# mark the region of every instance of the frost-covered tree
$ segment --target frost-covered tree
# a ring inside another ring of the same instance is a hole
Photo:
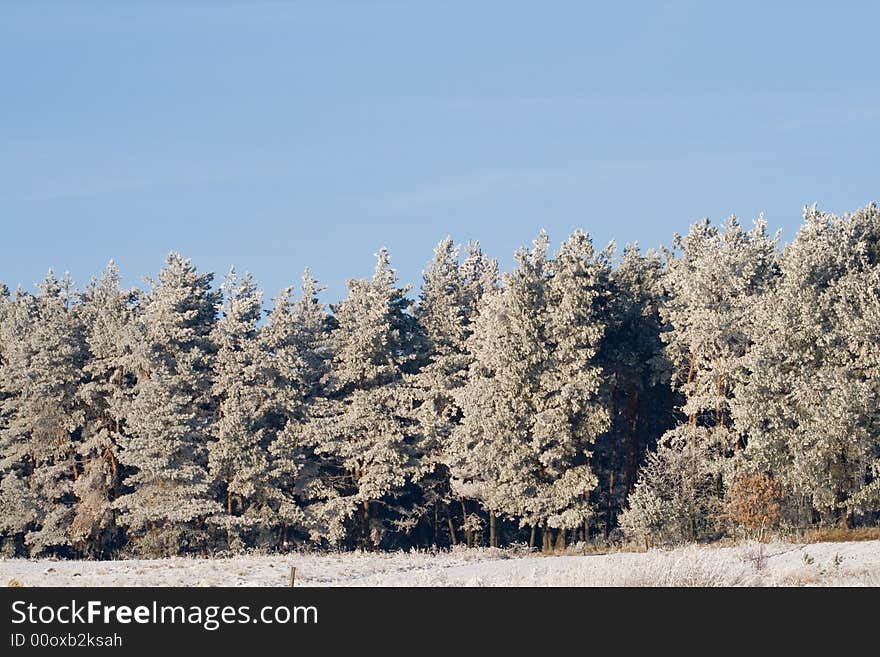
[[[0,478],[0,536],[3,554],[9,556],[26,553],[23,536],[35,525],[39,517],[37,502],[28,485],[28,476],[34,467],[28,453],[26,416],[22,414],[24,407],[22,402],[23,382],[20,374],[25,370],[29,353],[26,337],[30,330],[33,299],[21,289],[11,299],[5,286],[0,301]]]
[[[584,526],[593,513],[588,497],[597,482],[591,466],[592,449],[597,437],[608,429],[609,415],[599,391],[603,375],[597,354],[607,326],[607,280],[610,268],[606,252],[596,253],[588,234],[577,230],[562,245],[551,265],[551,277],[548,284],[549,302],[546,337],[552,358],[540,381],[544,396],[537,406],[535,437],[539,439],[538,455],[540,480],[552,479],[546,491],[546,501],[529,509],[534,520],[546,517],[548,526],[562,530]]]
[[[331,476],[337,466],[333,454],[316,454],[304,436],[310,407],[324,392],[322,381],[327,372],[329,347],[328,336],[330,321],[319,295],[323,289],[306,269],[300,297],[294,301],[291,288],[283,289],[259,337],[269,363],[267,430],[272,433],[269,445],[272,504],[282,546],[287,544],[289,534],[294,531],[318,538],[326,535],[325,508],[319,503],[314,509],[309,506],[312,501],[332,497],[335,493],[332,483],[320,475]]]
[[[73,484],[82,472],[77,455],[84,417],[83,406],[78,396],[86,354],[82,327],[71,307],[73,286],[69,277],[60,280],[50,271],[42,283],[38,284],[39,293],[35,296],[20,292],[11,306],[4,302],[0,387],[3,391],[1,452],[3,477],[1,506],[11,515],[4,522],[5,540],[16,544],[22,538],[19,532],[24,531],[23,542],[30,555],[69,553],[71,543],[68,531],[73,515]]]
[[[872,243],[865,249],[864,270],[857,268],[841,284],[841,307],[838,313],[853,366],[847,388],[856,387],[857,391],[848,402],[853,407],[853,399],[861,403],[851,410],[852,415],[860,419],[858,429],[850,432],[850,440],[855,443],[838,467],[831,470],[846,483],[838,488],[838,508],[846,509],[841,515],[843,521],[850,523],[859,516],[865,521],[876,523],[880,518],[880,248],[880,235],[863,240],[857,247],[865,248],[870,239]],[[876,227],[880,212],[875,204],[864,210]]]
[[[717,499],[714,494],[714,478],[710,462],[701,451],[703,443],[699,440],[682,440],[673,442],[667,435],[668,443],[661,444],[657,450],[648,453],[646,460],[639,472],[639,478],[628,498],[628,505],[620,515],[619,524],[625,535],[644,543],[649,547],[655,544],[684,542],[704,534],[717,511]],[[702,427],[688,429],[699,434],[709,431]]]
[[[102,555],[118,540],[112,500],[119,496],[123,470],[119,460],[120,446],[124,440],[128,413],[133,399],[135,381],[134,342],[133,332],[138,296],[136,291],[121,288],[119,268],[111,261],[101,276],[90,283],[82,294],[77,309],[84,326],[88,355],[84,368],[86,379],[79,392],[86,408],[86,417],[78,450],[86,474],[77,481],[74,490],[77,497],[75,518],[71,526],[71,538],[82,552],[92,555]]]
[[[664,350],[660,313],[662,265],[660,255],[652,251],[641,254],[637,245],[627,245],[608,277],[605,316],[607,327],[602,341],[599,358],[603,373],[603,398],[611,419],[609,429],[597,441],[592,462],[600,484],[594,489],[593,498],[600,514],[598,521],[608,533],[615,525],[618,513],[636,482],[638,469],[648,448],[654,448],[657,440],[671,425],[674,395],[669,385],[670,364]]]
[[[398,287],[396,274],[390,265],[387,251],[383,248],[377,255],[377,265],[372,280],[350,280],[348,298],[333,308],[336,325],[328,340],[329,368],[321,398],[312,403],[308,421],[302,428],[303,436],[316,453],[331,462],[322,471],[321,497],[311,506],[322,534],[335,542],[344,537],[347,528],[361,545],[379,546],[390,529],[405,530],[412,526],[413,517],[399,502],[407,492],[406,488],[419,473],[419,429],[414,419],[412,391],[404,384],[404,375],[412,369],[415,354],[413,349],[414,319],[409,313],[408,287]]]
[[[211,290],[212,273],[198,273],[193,264],[173,252],[145,297],[139,320],[137,382],[120,460],[134,471],[125,480],[126,490],[114,503],[121,512],[119,521],[126,526],[138,549],[150,553],[166,554],[202,548],[206,539],[205,519],[220,510],[212,497],[207,466],[207,446],[214,429],[217,408],[212,395],[213,368],[217,349],[212,337],[219,303],[219,293]]]
[[[674,381],[686,399],[681,409],[689,424],[709,427],[712,445],[707,445],[711,456],[727,457],[742,446],[740,437],[732,427],[729,407],[734,388],[748,376],[744,358],[752,343],[752,322],[754,306],[777,277],[777,239],[768,235],[763,217],[748,231],[744,230],[735,217],[730,217],[719,231],[706,221],[694,225],[687,237],[675,239],[675,246],[682,256],[670,259],[664,277],[668,297],[661,309],[669,330],[662,335],[668,346],[667,351],[674,367]]]
[[[241,546],[241,533],[254,529],[267,529],[274,523],[273,514],[267,503],[272,494],[266,489],[271,486],[266,414],[269,395],[266,387],[268,380],[268,361],[261,349],[258,326],[262,313],[262,294],[248,272],[240,279],[232,268],[221,287],[224,297],[221,317],[215,327],[213,339],[218,348],[214,366],[214,394],[218,401],[218,415],[214,431],[215,440],[209,444],[209,472],[222,485],[225,513],[214,520],[226,528],[227,541],[232,548]]]
[[[530,421],[534,414],[526,398],[529,384],[525,379],[544,365],[546,354],[540,353],[540,334],[546,302],[547,257],[548,239],[542,232],[531,251],[520,250],[516,255],[519,266],[517,272],[504,276],[502,288],[486,291],[466,347],[472,356],[467,383],[456,395],[463,417],[452,433],[448,454],[452,490],[458,497],[477,501],[489,514],[491,523],[497,515],[506,515],[519,521],[518,503],[526,494],[518,475],[525,462]],[[466,518],[465,530],[468,534],[479,528],[471,518]]]
[[[655,451],[649,452],[645,462],[639,470],[638,480],[627,499],[627,506],[619,516],[619,525],[626,535],[650,545],[657,543],[678,543],[692,541],[714,531],[720,509],[720,498],[716,484],[716,476],[712,460],[706,457],[705,446],[711,439],[711,430],[705,427],[684,424],[667,431]]]
[[[597,480],[589,465],[592,442],[607,428],[608,416],[599,396],[600,370],[595,359],[604,328],[600,313],[603,277],[608,265],[595,255],[589,236],[578,231],[565,242],[553,262],[547,259],[548,238],[542,232],[531,251],[522,250],[517,253],[518,269],[505,277],[500,291],[487,293],[468,344],[474,359],[467,384],[459,396],[464,418],[453,434],[453,453],[459,457],[452,465],[453,489],[460,494],[478,500],[490,513],[515,518],[521,525],[543,528],[545,548],[550,546],[550,529],[579,529],[592,513],[588,497]]]
[[[449,462],[455,458],[450,452],[452,431],[461,420],[461,410],[455,398],[456,392],[464,385],[472,358],[466,346],[483,292],[497,287],[497,263],[486,256],[476,242],[469,243],[464,261],[459,263],[460,248],[449,237],[437,244],[433,258],[425,270],[419,305],[416,314],[424,339],[424,365],[412,380],[418,402],[418,418],[423,430],[422,463],[426,471],[420,482],[421,493],[420,502],[426,508],[433,508],[433,541],[438,541],[441,510],[446,522],[450,544],[457,544],[457,530],[453,519],[457,513],[450,505],[453,500],[449,480]],[[467,500],[457,501],[462,510],[461,523],[463,527],[468,517]],[[465,537],[466,542],[471,542],[469,533]]]
[[[782,278],[756,310],[756,340],[747,360],[752,375],[738,388],[734,413],[738,427],[748,435],[748,454],[751,464],[777,478],[787,488],[787,514],[790,520],[802,525],[811,522],[814,509],[822,522],[851,522],[859,514],[875,512],[880,504],[878,481],[880,462],[880,380],[878,339],[880,260],[880,210],[871,205],[851,215],[839,217],[808,208],[804,223],[795,240],[785,248],[781,260]]]
[[[745,439],[732,422],[731,403],[735,390],[748,376],[746,357],[752,344],[752,321],[754,308],[777,275],[777,239],[768,235],[763,216],[750,231],[744,230],[735,217],[730,217],[719,231],[706,220],[694,224],[686,237],[674,237],[675,252],[670,255],[664,275],[665,299],[661,312],[668,329],[662,334],[673,369],[673,385],[683,397],[681,422],[663,435],[657,449],[659,462],[677,463],[681,460],[677,455],[664,453],[667,449],[686,455],[691,465],[681,472],[692,477],[686,484],[687,490],[706,496],[685,507],[688,514],[685,523],[678,516],[667,519],[671,525],[688,528],[681,541],[714,531],[720,521],[719,512],[724,490],[724,474],[737,462],[731,458],[744,447]],[[668,499],[676,494],[675,489],[654,490],[659,498]],[[640,511],[634,498],[630,502],[629,519]],[[685,485],[676,478],[671,478],[672,487]],[[705,486],[704,477],[711,477],[715,485]]]

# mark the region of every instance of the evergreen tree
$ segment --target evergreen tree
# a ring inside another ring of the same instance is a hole
[[[71,538],[82,552],[97,556],[105,554],[118,538],[112,501],[119,496],[123,470],[119,460],[120,445],[124,442],[127,419],[134,394],[135,374],[133,327],[137,310],[138,292],[120,288],[119,268],[111,261],[101,277],[93,280],[81,296],[81,302],[77,307],[84,326],[88,355],[84,368],[86,379],[79,392],[86,406],[86,417],[78,450],[85,474],[77,480],[74,490],[77,497],[76,515],[71,526]]]
[[[588,236],[578,231],[564,243],[555,261],[547,260],[548,239],[543,231],[530,251],[517,252],[518,270],[504,278],[502,289],[486,296],[469,342],[474,361],[460,398],[464,416],[454,433],[453,489],[464,496],[476,499],[490,512],[490,522],[497,513],[516,519],[523,525],[543,528],[545,548],[550,546],[550,529],[560,529],[559,538],[564,542],[564,530],[580,528],[592,513],[588,496],[596,481],[589,464],[591,446],[609,420],[599,398],[600,371],[595,358],[604,327],[600,317],[601,279],[608,266],[595,254]]]
[[[211,290],[212,273],[201,274],[177,253],[171,253],[145,298],[137,342],[138,371],[134,397],[120,460],[134,470],[125,480],[127,490],[114,503],[121,511],[120,522],[126,526],[139,551],[154,554],[170,554],[204,548],[207,537],[204,520],[220,510],[212,497],[207,466],[207,446],[214,429],[216,406],[211,391],[216,348],[212,338],[220,294]]]
[[[317,454],[331,461],[333,465],[323,469],[321,497],[311,506],[325,537],[335,541],[343,539],[347,527],[360,545],[379,546],[390,530],[408,530],[412,525],[411,511],[400,504],[408,486],[419,473],[419,429],[414,419],[412,393],[404,384],[404,375],[412,369],[415,356],[412,341],[415,331],[413,318],[409,313],[408,287],[399,288],[386,249],[377,253],[377,266],[372,280],[349,280],[349,296],[334,309],[336,326],[329,337],[328,346],[330,365],[322,397],[313,404],[308,421],[302,429],[307,442]]]
[[[322,381],[328,370],[328,335],[330,319],[318,297],[322,289],[307,269],[304,274],[300,298],[294,302],[290,288],[284,290],[278,299],[261,334],[261,342],[269,360],[268,403],[270,410],[268,427],[272,434],[269,449],[271,457],[270,487],[276,521],[281,524],[279,535],[282,545],[286,545],[290,531],[302,532],[317,541],[327,534],[323,506],[310,507],[311,502],[333,496],[332,477],[336,462],[332,454],[317,454],[304,436],[311,406],[324,392]]]
[[[452,432],[461,419],[461,411],[455,397],[466,381],[468,369],[472,360],[466,344],[484,291],[494,289],[497,284],[497,263],[488,259],[482,252],[478,243],[468,243],[465,261],[459,264],[459,247],[453,245],[451,238],[446,238],[436,246],[434,257],[425,270],[420,301],[416,315],[424,337],[424,365],[413,379],[418,405],[418,417],[424,435],[422,463],[426,471],[420,482],[421,493],[420,502],[424,509],[433,509],[433,543],[439,542],[441,512],[445,519],[449,543],[456,544],[458,539],[454,518],[458,513],[451,505],[453,497],[449,480],[450,444]],[[461,524],[462,528],[468,516],[466,500],[457,500],[462,509]],[[465,536],[466,542],[471,542],[469,534]]]
[[[12,308],[7,307],[4,318],[2,387],[4,391],[2,448],[4,478],[2,507],[11,513],[4,528],[14,546],[21,537],[18,532],[28,530],[22,538],[30,555],[72,553],[68,529],[73,517],[73,484],[82,471],[76,455],[84,418],[83,407],[78,396],[86,353],[82,328],[71,308],[72,298],[72,281],[67,277],[59,281],[51,271],[40,285],[37,297],[19,292]]]
[[[745,439],[732,422],[731,403],[736,387],[747,378],[746,356],[752,344],[750,323],[753,308],[777,275],[776,239],[768,237],[763,216],[752,230],[744,231],[734,216],[719,231],[706,220],[695,224],[684,238],[675,235],[674,242],[678,257],[671,253],[663,276],[666,299],[660,310],[669,329],[662,334],[673,369],[673,384],[685,400],[680,408],[682,421],[663,435],[657,449],[659,462],[672,464],[687,459],[688,465],[674,470],[677,476],[662,479],[675,488],[692,492],[685,519],[670,516],[668,524],[687,529],[677,540],[690,540],[719,531],[721,503],[724,493],[724,476],[738,461],[732,458],[742,449]],[[634,498],[630,503],[628,525],[637,525],[632,516],[641,512]],[[663,489],[654,491],[660,499],[671,499],[678,491]],[[680,454],[664,454],[667,449]]]
[[[9,298],[5,285],[2,291],[6,293],[0,299],[0,460],[0,512],[0,526],[3,554],[9,556],[28,553],[24,543],[24,535],[34,527],[40,515],[35,497],[28,486],[28,477],[33,468],[33,463],[28,452],[27,431],[27,417],[23,413],[25,406],[22,398],[24,383],[21,374],[26,371],[29,355],[27,338],[32,320],[33,298],[20,288],[13,298]]]
[[[225,295],[221,318],[214,329],[214,340],[218,348],[215,364],[214,395],[220,401],[215,429],[215,440],[209,444],[209,472],[223,487],[225,514],[214,519],[225,527],[228,546],[236,548],[243,546],[241,534],[251,529],[267,529],[275,522],[268,501],[267,487],[271,484],[266,417],[268,365],[259,340],[258,323],[262,314],[262,295],[248,272],[240,280],[232,267],[221,288]]]
[[[747,359],[752,375],[739,387],[734,412],[739,428],[749,436],[748,454],[751,464],[779,479],[788,491],[786,509],[789,520],[801,525],[812,523],[814,509],[824,523],[852,522],[857,514],[877,511],[880,428],[877,331],[878,303],[877,284],[880,268],[880,212],[874,204],[850,216],[838,217],[812,209],[805,211],[805,222],[795,240],[784,250],[781,261],[782,279],[765,297],[756,312],[755,347]]]
[[[647,449],[655,447],[657,439],[671,426],[674,394],[669,385],[670,364],[664,351],[660,313],[662,264],[659,254],[650,251],[642,256],[637,245],[627,245],[607,281],[608,290],[605,316],[608,325],[602,341],[599,358],[603,371],[603,398],[611,419],[609,430],[598,439],[594,452],[593,467],[600,483],[594,490],[594,502],[601,514],[600,521],[607,532],[616,525],[617,516],[636,482],[637,473]]]

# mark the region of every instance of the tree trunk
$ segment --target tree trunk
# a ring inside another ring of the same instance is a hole
[[[465,501],[461,500],[462,513],[463,517],[463,522],[465,542],[468,548],[473,547],[473,536],[468,524],[468,518]]]
[[[446,510],[447,512],[447,520],[450,538],[451,543],[452,547],[457,545],[457,538],[451,513],[451,510],[447,504]]]
[[[119,498],[119,484],[118,465],[115,456],[108,446],[105,451],[104,458],[109,462],[112,476],[114,493],[114,499]]]
[[[532,523],[531,528],[529,542],[529,548],[532,549],[535,547],[536,531],[536,525]]]
[[[552,539],[551,532],[547,525],[546,520],[542,527],[542,551],[545,553],[550,553],[552,548]]]
[[[608,494],[606,508],[604,533],[607,539],[614,517],[614,509],[615,505],[614,500],[615,473],[617,466],[617,443],[616,439],[612,439],[612,445],[609,468],[609,475]]]
[[[364,500],[362,507],[362,546],[365,548],[372,547],[372,542],[370,538],[369,525],[369,502]]]
[[[489,531],[490,529],[489,539],[490,547],[497,547],[496,522],[496,517],[493,511],[489,511]]]
[[[616,382],[611,396],[612,402],[611,425],[609,433],[610,449],[608,468],[609,477],[608,484],[607,497],[605,505],[605,525],[604,530],[606,538],[607,537],[612,520],[614,501],[614,495],[615,477],[617,466],[617,435],[616,426],[619,406],[620,408],[619,393],[619,386]]]
[[[637,475],[639,456],[639,437],[638,433],[639,415],[639,406],[640,398],[639,391],[635,390],[630,398],[629,413],[626,423],[625,443],[627,467],[626,488],[626,493],[631,492],[634,486]]]
[[[232,513],[232,495],[231,491],[227,490],[227,513],[231,515]]]
[[[566,531],[564,528],[560,528],[558,532],[555,547],[556,550],[564,550],[566,545]]]
[[[685,395],[685,399],[689,399],[693,396],[690,387],[694,380],[696,375],[696,360],[697,354],[692,351],[690,355],[690,362],[687,380],[687,390]],[[689,417],[689,424],[692,426],[696,426],[697,416],[696,412],[693,412]]]

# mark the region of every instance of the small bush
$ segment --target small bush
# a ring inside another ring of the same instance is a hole
[[[768,557],[764,543],[750,543],[743,548],[742,557],[743,561],[751,564],[756,572],[762,571],[767,567]]]
[[[713,537],[718,511],[718,498],[714,492],[713,477],[708,460],[704,458],[697,445],[707,441],[706,429],[686,427],[674,432],[667,432],[665,441],[659,445],[656,452],[649,453],[645,463],[639,471],[639,479],[627,500],[628,505],[619,518],[619,524],[626,538],[644,545],[646,549],[655,545],[684,543]],[[695,439],[690,440],[690,432],[697,432]]]
[[[764,473],[737,475],[728,487],[725,498],[725,507],[728,518],[737,526],[743,528],[761,540],[766,530],[778,527],[780,520],[782,489],[776,480]]]

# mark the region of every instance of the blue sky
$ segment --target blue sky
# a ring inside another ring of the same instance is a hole
[[[460,241],[477,238],[505,269],[512,267],[512,253],[544,227],[556,245],[575,228],[587,229],[601,245],[612,239],[657,247],[704,215],[717,222],[734,212],[748,225],[762,210],[787,241],[797,230],[805,202],[836,212],[851,211],[879,197],[880,93],[876,40],[880,3],[839,3],[335,2],[22,2],[0,4],[0,281],[29,286],[51,266],[83,282],[114,258],[132,286],[158,270],[169,250],[179,250],[201,269],[224,273],[231,263],[254,274],[271,298],[285,285],[298,284],[305,265],[328,287],[327,301],[344,297],[346,279],[371,275],[376,249],[386,244],[403,279],[417,284],[435,243],[447,234]]]

